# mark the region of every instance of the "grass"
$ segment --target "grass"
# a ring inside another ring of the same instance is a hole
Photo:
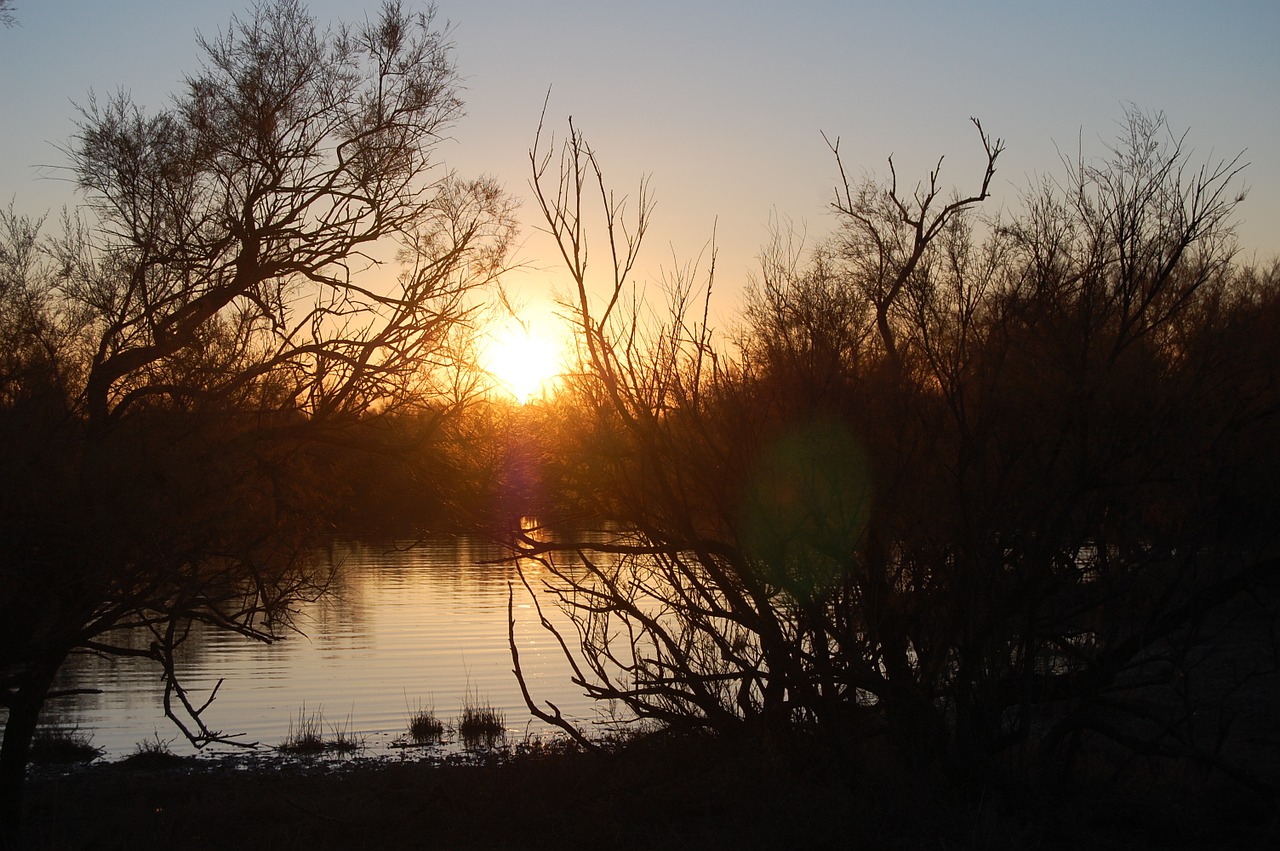
[[[413,743],[420,745],[435,744],[440,742],[445,732],[445,724],[437,718],[433,707],[420,705],[416,709],[410,710],[408,726],[409,735]]]
[[[120,764],[133,769],[160,768],[169,765],[175,765],[185,763],[187,759],[174,753],[171,749],[171,740],[161,739],[158,732],[154,732],[152,738],[139,741],[135,744],[133,752],[122,760]]]
[[[332,737],[326,744],[326,749],[342,754],[356,753],[364,748],[364,740],[353,733],[351,728],[352,722],[352,717],[350,712],[345,722],[341,727],[330,725],[330,730]]]
[[[468,692],[456,725],[458,733],[466,747],[471,748],[482,746],[490,747],[505,736],[505,716],[501,711],[494,708],[486,701],[482,703],[473,693]]]
[[[308,715],[304,703],[295,720],[291,715],[287,736],[279,746],[279,750],[287,754],[305,755],[323,752],[325,747],[323,717],[319,710]]]
[[[527,848],[699,851],[789,848],[892,848],[901,851],[1063,849],[1275,849],[1280,835],[1280,812],[1271,798],[1198,773],[1168,777],[1178,785],[1152,788],[1162,775],[1155,770],[1120,779],[1106,763],[1070,782],[1011,787],[959,784],[905,766],[893,749],[873,744],[846,754],[807,750],[803,741],[781,749],[751,738],[727,740],[659,733],[619,739],[608,754],[585,753],[563,739],[524,738],[499,751],[499,759],[371,761],[340,771],[301,759],[230,772],[208,761],[177,773],[167,768],[122,772],[109,763],[62,773],[35,772],[28,789],[28,848],[72,848],[117,847],[140,851],[186,847],[324,851],[328,849],[422,847],[429,836],[441,847],[460,849]]]
[[[288,733],[284,741],[278,746],[278,750],[284,753],[297,756],[310,756],[328,752],[347,754],[361,750],[364,746],[363,740],[353,734],[350,729],[351,721],[350,714],[343,726],[328,725],[329,735],[326,737],[326,724],[320,710],[307,714],[305,703],[295,719],[291,717]]]
[[[142,740],[136,743],[131,757],[165,757],[173,755],[170,746],[170,740],[160,739],[158,731],[154,731],[152,738]]]
[[[76,728],[49,727],[37,730],[32,742],[29,759],[32,764],[66,764],[90,762],[102,754],[102,750],[92,745],[91,735],[82,733]]]

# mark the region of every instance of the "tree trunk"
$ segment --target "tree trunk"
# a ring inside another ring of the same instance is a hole
[[[9,712],[0,749],[0,849],[16,849],[21,847],[21,826],[24,804],[24,790],[26,771],[36,727],[43,703],[62,660],[43,659],[35,662],[20,686],[9,696]]]

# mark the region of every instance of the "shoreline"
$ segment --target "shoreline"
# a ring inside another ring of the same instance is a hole
[[[947,787],[936,779],[912,775],[880,760],[879,772],[868,765],[802,763],[761,749],[697,740],[642,742],[608,754],[588,754],[563,748],[477,753],[474,759],[296,759],[204,760],[182,757],[97,764],[69,770],[39,768],[28,778],[26,848],[128,848],[336,849],[341,848],[580,849],[966,848],[1017,849],[1272,848],[1280,842],[1280,816],[1269,803],[1222,779],[1208,782],[1174,770],[1158,776],[1140,771],[1131,779],[1017,790]]]

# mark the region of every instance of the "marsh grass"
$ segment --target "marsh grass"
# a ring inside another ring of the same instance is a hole
[[[784,749],[752,737],[720,738],[664,731],[647,734],[619,730],[607,754],[584,753],[569,739],[508,732],[499,749],[454,759],[353,762],[349,770],[284,770],[265,761],[228,775],[209,761],[191,769],[122,772],[105,763],[65,772],[33,772],[28,801],[31,848],[119,848],[166,851],[187,846],[315,851],[331,849],[424,847],[424,837],[443,838],[449,848],[636,849],[655,849],[892,848],[901,851],[1063,849],[1275,849],[1280,817],[1273,799],[1230,784],[1180,772],[1166,787],[1158,769],[1121,779],[1110,762],[1083,765],[1085,776],[1017,787],[954,785],[905,763],[896,749],[880,739],[834,754],[822,742],[788,741]]]
[[[457,731],[465,747],[472,748],[481,746],[490,747],[505,736],[505,716],[501,711],[494,708],[487,701],[481,702],[473,692],[468,691],[456,725]]]
[[[145,738],[133,747],[133,756],[164,756],[173,754],[173,750],[169,746],[173,742],[167,738],[160,738],[160,731],[154,731],[150,738]]]
[[[340,726],[333,725],[329,727],[332,738],[326,742],[326,749],[342,754],[356,753],[364,748],[364,739],[354,734],[352,730],[352,713],[349,712],[345,722]]]
[[[136,743],[131,756],[136,757],[172,756],[172,751],[170,745],[172,740],[161,739],[157,731],[155,731],[152,738],[142,740]]]
[[[279,750],[285,753],[303,755],[321,753],[325,748],[323,718],[319,711],[308,714],[304,704],[296,718],[291,716],[288,730],[285,740],[279,745]]]
[[[434,707],[419,703],[417,707],[409,711],[408,730],[410,738],[414,744],[422,745],[435,744],[441,741],[445,732],[445,723],[435,716]]]
[[[326,724],[321,710],[310,713],[306,712],[305,703],[294,720],[291,716],[288,732],[284,741],[278,746],[278,750],[287,754],[301,756],[310,756],[326,752],[351,753],[363,749],[364,741],[351,732],[351,714],[342,726],[327,725],[330,736],[326,736]]]
[[[163,766],[180,764],[186,762],[185,758],[174,753],[170,747],[172,740],[161,739],[158,732],[154,732],[152,738],[141,740],[135,744],[133,752],[122,760],[121,764],[135,769],[142,768],[158,768]]]
[[[92,738],[90,734],[82,733],[76,728],[49,727],[38,730],[32,740],[29,761],[36,764],[66,764],[90,762],[102,754],[102,750],[92,745]]]

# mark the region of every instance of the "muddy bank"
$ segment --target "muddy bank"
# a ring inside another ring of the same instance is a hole
[[[362,848],[519,849],[1030,848],[1280,848],[1280,828],[1274,804],[1226,783],[1172,775],[1010,793],[992,789],[940,790],[923,778],[870,774],[833,766],[800,768],[786,760],[739,748],[685,742],[635,748],[608,756],[557,752],[510,755],[469,764],[422,761],[250,762],[181,760],[109,764],[69,771],[39,770],[30,778],[26,846],[35,849],[339,849]]]

